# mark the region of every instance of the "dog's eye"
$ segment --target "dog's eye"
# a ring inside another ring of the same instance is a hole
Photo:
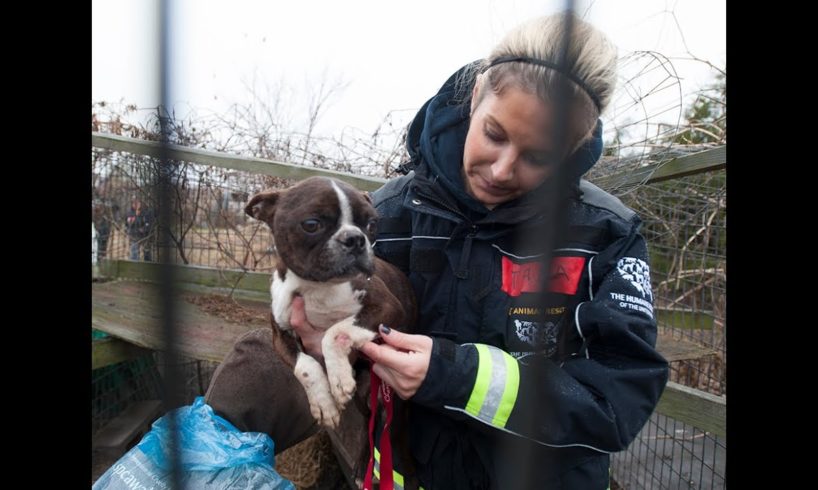
[[[316,233],[321,229],[322,225],[319,219],[309,219],[302,222],[301,226],[304,231],[310,234]]]
[[[377,229],[377,219],[373,218],[368,221],[366,229],[368,235],[373,235],[376,233]]]

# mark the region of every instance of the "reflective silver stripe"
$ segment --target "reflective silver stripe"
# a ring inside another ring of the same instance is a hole
[[[498,427],[504,427],[516,403],[520,379],[519,366],[517,360],[499,348],[483,344],[473,344],[478,354],[478,367],[473,388],[465,409],[469,413],[485,423]]]
[[[442,240],[449,240],[451,237],[437,236],[411,236],[413,237],[390,238],[383,238],[375,240],[372,246],[373,246],[379,242],[406,241],[410,241],[416,239]]]
[[[578,315],[579,309],[582,304],[584,304],[584,302],[580,302],[577,306],[575,310],[575,322],[576,328],[580,336],[583,340],[583,344],[585,342],[585,338],[581,330],[580,321],[579,323]],[[587,346],[586,345],[585,354],[586,359],[590,359],[589,354]]]
[[[500,404],[506,384],[506,379],[507,375],[505,367],[505,362],[502,351],[498,349],[489,347],[492,365],[492,371],[486,396],[477,417],[483,418],[488,421],[492,421],[496,414]]]
[[[562,248],[558,249],[554,249],[554,252],[562,252],[569,251],[586,253],[594,255],[596,255],[600,252],[579,248]]]
[[[374,243],[382,242],[401,241],[409,241],[413,238],[409,237],[405,237],[407,238],[395,238],[377,239]]]
[[[527,256],[519,256],[506,251],[501,248],[495,244],[492,244],[492,247],[495,248],[503,254],[512,257],[519,259],[528,259],[540,257],[544,254],[539,254]]]
[[[540,257],[544,254],[539,254],[527,256],[519,256],[506,251],[501,248],[495,244],[492,244],[492,247],[495,248],[505,255],[519,259],[530,259]],[[590,250],[579,248],[560,248],[552,250],[555,252],[580,252],[589,254],[597,256],[598,252]]]
[[[572,447],[584,447],[605,454],[611,454],[616,451],[607,451],[588,445],[579,443],[575,443],[560,445],[546,443],[511,430],[501,427],[494,427],[499,430],[528,440],[541,445],[549,447],[561,448]],[[462,408],[444,405],[445,409],[458,412],[479,420],[472,414]]]

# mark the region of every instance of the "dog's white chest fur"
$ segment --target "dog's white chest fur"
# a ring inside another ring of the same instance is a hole
[[[374,339],[375,333],[356,325],[355,318],[362,307],[361,303],[365,290],[354,291],[350,282],[338,283],[322,283],[305,280],[288,269],[283,280],[276,271],[271,286],[273,316],[278,326],[283,330],[291,330],[290,320],[293,294],[298,293],[304,297],[307,320],[313,327],[326,331],[321,341],[326,367],[326,375],[317,360],[302,352],[298,354],[295,367],[295,375],[306,391],[312,415],[321,423],[329,427],[337,427],[340,421],[340,411],[353,396],[356,385],[349,359],[351,348],[359,348],[365,343]]]
[[[281,280],[278,272],[274,272],[271,286],[272,310],[276,323],[284,330],[292,329],[289,323],[293,294],[298,293],[304,298],[307,320],[314,327],[320,329],[327,329],[343,319],[357,315],[362,306],[361,301],[366,292],[365,290],[354,291],[350,282],[346,282],[334,284],[330,283],[309,281],[300,277],[290,270],[285,273],[285,279]]]

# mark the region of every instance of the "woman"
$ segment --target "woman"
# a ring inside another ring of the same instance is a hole
[[[562,69],[557,65],[566,16],[556,15],[530,21],[508,34],[486,59],[458,70],[417,114],[406,139],[414,171],[387,184],[372,196],[381,217],[375,253],[405,270],[416,291],[419,308],[417,336],[382,329],[383,345],[368,343],[361,351],[375,362],[373,371],[410,404],[410,462],[395,454],[396,481],[429,489],[518,488],[607,488],[609,477],[609,453],[624,449],[648,420],[668,377],[667,363],[655,350],[656,333],[645,241],[638,231],[640,219],[615,198],[580,178],[598,159],[602,151],[600,114],[611,100],[615,78],[616,50],[597,29],[572,16],[572,46]],[[223,402],[238,389],[214,389],[219,377],[239,379],[229,373],[253,356],[239,353],[215,378],[207,397],[216,410],[246,421],[251,430],[276,430],[269,416],[251,426],[251,406],[238,409]],[[297,306],[292,321],[309,352],[320,355],[317,337]],[[548,290],[541,292],[540,269],[549,273]],[[287,438],[268,431],[278,443]],[[549,268],[540,265],[549,256]]]

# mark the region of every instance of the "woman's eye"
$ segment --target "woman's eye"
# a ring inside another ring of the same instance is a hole
[[[504,138],[500,135],[491,131],[484,129],[484,135],[489,139],[494,142],[502,142]]]
[[[316,232],[320,230],[321,226],[322,226],[320,221],[316,219],[309,219],[302,222],[301,226],[304,231],[311,234]]]

